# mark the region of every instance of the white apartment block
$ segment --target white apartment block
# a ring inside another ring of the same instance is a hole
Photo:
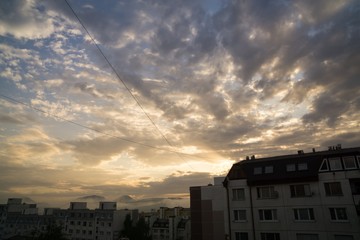
[[[123,225],[126,215],[130,215],[134,221],[138,221],[138,210],[117,210],[116,202],[99,202],[99,208],[92,210],[87,208],[86,202],[70,202],[70,208],[66,212],[66,218],[64,227],[64,231],[68,238],[72,240],[116,240],[120,238]],[[61,215],[65,211],[62,210],[54,212],[55,216],[60,217],[55,214],[57,213]]]
[[[159,210],[158,215],[153,215],[146,217],[146,220],[149,225],[152,238],[152,240],[190,240],[191,223],[189,218],[190,214],[190,210],[187,208],[178,207],[172,208],[161,207]]]
[[[21,199],[9,199],[7,204],[0,205],[0,240],[15,236],[35,237],[45,232],[50,224],[61,226],[64,234],[70,240],[117,240],[121,237],[121,232],[125,218],[128,214],[135,223],[138,219],[139,215],[138,210],[129,210],[127,209],[117,210],[116,202],[100,202],[98,209],[87,209],[87,202],[71,202],[69,209],[50,208],[44,209],[44,215],[39,215],[37,211],[36,204],[24,204]]]
[[[299,150],[298,154],[257,159],[253,158],[241,161],[232,166],[224,182],[227,194],[230,240],[356,240],[360,239],[360,148],[343,149],[339,145],[335,147],[330,147],[328,151],[305,153]]]

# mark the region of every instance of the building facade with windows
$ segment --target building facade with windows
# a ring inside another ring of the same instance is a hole
[[[295,155],[281,156],[257,159],[249,158],[233,165],[224,182],[224,187],[226,188],[229,218],[229,231],[232,240],[247,240],[251,239],[266,240],[351,240],[360,239],[360,148],[342,149],[339,145],[326,151],[305,153],[301,150]]]
[[[186,208],[179,207],[169,208],[165,207],[161,207],[156,215],[152,215],[145,217],[145,220],[149,226],[152,240],[190,240],[190,231],[191,227],[190,214],[190,209]]]
[[[0,205],[0,240],[15,237],[28,237],[33,238],[38,236],[42,233],[46,232],[48,226],[51,225],[61,226],[63,234],[70,240],[116,240],[120,238],[125,218],[128,214],[135,223],[139,217],[139,210],[131,210],[125,209],[117,210],[117,206],[116,202],[100,202],[98,209],[87,209],[87,202],[71,202],[69,209],[51,208],[46,208],[43,215],[39,215],[35,204],[30,204],[22,203],[22,199],[18,198],[9,198],[7,204]]]

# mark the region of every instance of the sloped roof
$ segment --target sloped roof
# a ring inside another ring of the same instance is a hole
[[[278,156],[256,159],[244,160],[234,164],[228,173],[227,180],[247,179],[248,185],[259,185],[271,183],[273,184],[285,182],[314,181],[318,180],[319,168],[324,158],[347,156],[353,156],[360,155],[360,147],[356,148],[340,149],[333,149],[326,151],[305,153],[301,152],[298,154]],[[286,167],[290,164],[295,164],[295,166],[303,163],[307,163],[307,169],[288,172]],[[273,173],[268,173],[254,174],[254,168],[264,168],[267,166],[273,166]]]

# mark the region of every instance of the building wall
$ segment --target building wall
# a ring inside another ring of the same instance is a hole
[[[275,232],[280,234],[280,239],[297,239],[295,234],[318,234],[319,240],[334,239],[334,235],[352,235],[354,240],[360,238],[360,224],[350,186],[349,178],[360,178],[360,173],[358,169],[352,171],[344,171],[319,173],[319,181],[288,183],[271,185],[247,186],[247,179],[234,180],[230,181],[228,187],[229,191],[231,224],[231,231],[232,239],[235,239],[235,232],[247,232],[250,240],[255,235],[256,239],[261,239],[261,233],[270,233]],[[305,197],[291,197],[290,185],[295,184],[310,184],[311,196]],[[312,208],[314,213],[314,220],[306,221],[296,221],[294,218],[294,209],[300,208]],[[257,193],[257,187],[273,186],[279,197],[271,199],[259,199]],[[343,194],[342,196],[326,196],[324,184],[329,182],[340,182]],[[346,208],[348,220],[340,222],[332,221],[329,208],[337,208]],[[276,209],[277,213],[277,221],[261,221],[259,214],[260,209]],[[245,200],[233,200],[232,189],[243,188],[245,193]],[[234,210],[246,210],[246,220],[235,221],[235,217]]]
[[[228,219],[227,210],[226,189],[223,187],[222,182],[223,178],[219,178],[214,181],[217,184],[208,186],[194,187],[190,187],[190,197],[191,219],[191,236],[192,240],[217,240],[226,239],[226,235],[228,234]]]

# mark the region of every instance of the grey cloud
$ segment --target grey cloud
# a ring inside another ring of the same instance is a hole
[[[313,111],[309,113],[304,115],[303,118],[304,122],[307,123],[318,122],[322,120],[325,120],[329,126],[333,127],[336,123],[340,116],[344,113],[348,111],[349,107],[349,105],[341,99],[335,98],[337,97],[330,95],[324,94],[320,96],[320,98],[315,101],[314,109]]]
[[[0,122],[4,123],[19,124],[26,124],[30,122],[35,122],[35,118],[33,116],[29,115],[21,114],[17,114],[9,113],[8,115],[2,114],[0,114]]]
[[[77,89],[81,90],[80,91],[90,95],[97,98],[101,98],[104,97],[108,99],[114,99],[114,97],[110,94],[105,91],[107,90],[97,89],[95,85],[82,82],[83,83],[78,83],[74,84],[74,88]]]
[[[103,161],[110,160],[111,156],[119,154],[130,146],[130,143],[122,140],[111,137],[98,137],[100,138],[88,139],[90,140],[81,139],[74,141],[69,141],[63,144],[66,148],[71,150],[78,161],[89,166],[96,165]]]
[[[321,146],[323,146],[325,148],[329,146],[334,146],[338,144],[342,144],[342,147],[348,148],[349,147],[357,147],[360,145],[360,141],[359,136],[358,138],[360,132],[356,131],[347,133],[339,134],[338,134],[325,141],[323,141],[321,142]]]
[[[42,11],[43,5],[35,1],[29,0],[30,1],[20,0],[8,0],[0,2],[0,35],[11,35],[17,38],[26,38],[33,39],[49,37],[53,33],[54,29],[54,25],[51,17],[46,14],[46,12]]]

